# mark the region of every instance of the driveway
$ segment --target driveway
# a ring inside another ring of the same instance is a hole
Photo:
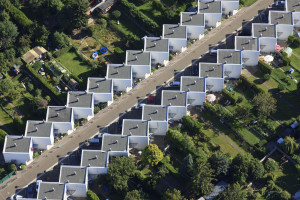
[[[43,173],[44,170],[48,170],[57,164],[58,160],[77,148],[81,142],[86,140],[99,132],[99,127],[105,127],[117,118],[118,118],[120,114],[126,111],[137,103],[137,99],[143,98],[150,93],[155,90],[157,86],[163,85],[166,80],[171,80],[174,75],[174,70],[180,71],[195,62],[204,54],[208,52],[209,46],[214,45],[223,40],[229,34],[240,28],[243,22],[251,20],[263,8],[265,8],[272,4],[273,0],[259,0],[250,7],[242,8],[236,15],[225,21],[217,28],[216,28],[211,31],[202,39],[193,44],[186,52],[182,53],[173,59],[167,67],[164,67],[158,70],[150,77],[144,80],[135,88],[125,95],[122,96],[110,106],[101,111],[90,121],[82,127],[80,127],[72,134],[64,138],[59,142],[55,144],[53,148],[43,153],[40,157],[36,159],[23,171],[19,172],[4,183],[0,185],[0,199],[5,199],[9,197],[20,189],[24,187],[37,178],[37,174]],[[57,148],[59,144],[61,147]]]

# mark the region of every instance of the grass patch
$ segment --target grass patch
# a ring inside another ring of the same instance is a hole
[[[152,3],[152,1],[148,1],[150,2],[147,2],[139,6],[137,6],[138,9],[151,19],[152,19],[161,26],[162,26],[161,19],[161,15],[163,14],[159,11],[153,8]]]
[[[240,3],[242,6],[250,6],[258,0],[241,0]]]
[[[202,131],[205,135],[211,139],[210,142],[215,145],[220,146],[221,151],[224,153],[230,153],[230,154],[233,158],[240,152],[237,150],[222,137],[220,135],[216,133],[211,129],[207,128],[203,128]],[[232,143],[233,143],[237,146],[238,146],[235,142],[230,139]]]

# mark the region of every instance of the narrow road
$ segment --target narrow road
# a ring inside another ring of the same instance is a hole
[[[45,152],[31,163],[22,173],[18,173],[10,179],[0,185],[0,199],[6,199],[16,192],[16,190],[27,186],[28,184],[36,179],[38,174],[57,165],[59,158],[63,157],[77,148],[79,144],[93,136],[99,132],[99,127],[105,127],[117,118],[118,118],[120,114],[126,111],[134,105],[139,97],[143,97],[155,90],[159,86],[163,85],[166,80],[171,80],[174,76],[174,71],[180,71],[194,63],[204,54],[208,52],[210,45],[214,45],[223,40],[229,34],[240,28],[244,21],[248,21],[255,17],[261,9],[266,8],[273,3],[273,0],[259,0],[251,6],[242,8],[237,14],[226,20],[218,27],[209,32],[204,38],[196,42],[186,51],[180,54],[170,61],[169,65],[156,70],[154,74],[140,83],[137,88],[134,88],[120,98],[110,106],[101,111],[90,121],[84,126],[79,128],[72,134],[64,138],[59,142],[55,144],[53,148]],[[57,148],[59,144],[62,148]]]

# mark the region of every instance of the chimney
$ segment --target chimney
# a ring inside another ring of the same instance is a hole
[[[109,148],[109,152],[110,151],[113,149]]]
[[[190,21],[192,21],[192,15],[190,18]]]
[[[137,124],[136,127],[137,128],[140,126]]]
[[[59,113],[57,111],[57,117],[59,117]]]
[[[89,162],[88,167],[90,167],[91,166]]]
[[[79,98],[78,97],[76,98],[77,102],[79,102]]]
[[[132,132],[129,132],[130,137],[132,134]]]
[[[177,99],[178,95],[175,95],[175,99]]]
[[[14,143],[14,146],[17,147],[17,143]]]
[[[175,30],[173,28],[172,32],[174,35]]]
[[[67,180],[66,183],[69,183],[69,180]]]
[[[74,173],[75,176],[77,174],[75,170]]]
[[[212,70],[213,72],[215,69],[215,67],[213,67]]]
[[[99,158],[97,157],[99,156],[95,155],[95,159]]]
[[[158,113],[158,110],[156,110],[155,113]]]
[[[38,131],[38,127],[35,128],[36,132]]]
[[[268,27],[266,27],[265,30],[266,31]]]
[[[135,60],[138,60],[138,57],[136,55]]]
[[[123,62],[123,66],[125,66],[125,62]]]
[[[99,84],[97,84],[97,88],[99,88]]]
[[[233,53],[230,53],[230,57],[234,56],[233,55]]]
[[[117,145],[118,141],[117,139],[115,143],[116,143]]]
[[[150,122],[152,119],[152,117],[150,117]]]
[[[250,40],[248,40],[248,44],[250,44]]]
[[[195,80],[194,83],[194,85],[198,82]]]
[[[55,188],[52,188],[52,191],[55,191]]]
[[[260,36],[261,38],[263,34],[261,32]]]
[[[119,73],[117,69],[116,74],[118,74]]]
[[[154,43],[154,46],[156,46],[156,43]]]
[[[173,104],[169,103],[169,107],[170,106]]]

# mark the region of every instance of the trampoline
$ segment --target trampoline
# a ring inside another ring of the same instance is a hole
[[[101,48],[100,49],[100,53],[103,54],[107,53],[108,50],[107,47],[103,47]]]

